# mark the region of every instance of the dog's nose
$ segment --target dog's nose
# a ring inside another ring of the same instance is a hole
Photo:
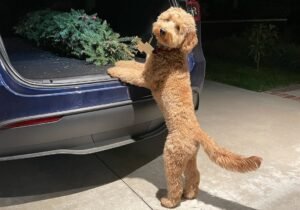
[[[166,32],[164,29],[160,29],[160,35],[163,36],[167,33]]]

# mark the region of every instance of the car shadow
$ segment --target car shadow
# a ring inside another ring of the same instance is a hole
[[[115,181],[119,178],[113,176],[109,170],[105,170],[105,168],[99,161],[95,155],[77,156],[60,155],[58,156],[53,156],[5,162],[0,162],[0,207],[20,204],[62,196],[79,192]]]
[[[14,161],[0,162],[0,207],[10,206],[52,198],[69,195],[107,184],[129,175],[132,177],[132,172],[149,163],[161,155],[163,149],[164,141],[161,137],[158,139],[154,139],[150,141],[144,141],[91,155],[76,156],[70,155],[60,155]],[[224,209],[233,210],[237,209],[242,210],[252,210],[254,209],[235,202],[214,196],[201,190],[198,200],[210,205]],[[139,178],[144,179],[153,184],[159,189],[162,187],[156,180],[164,181],[163,172],[157,178],[150,175],[140,176]],[[156,195],[158,198],[165,194],[165,190],[159,190]],[[159,158],[160,164],[163,167],[162,158]]]

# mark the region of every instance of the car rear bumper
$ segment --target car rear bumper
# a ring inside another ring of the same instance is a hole
[[[150,98],[138,101],[127,101],[113,104],[83,111],[63,116],[59,121],[29,126],[10,128],[3,127],[0,131],[0,161],[26,158],[56,154],[86,154],[105,150],[124,145],[145,139],[149,139],[160,136],[164,136],[166,132],[162,115],[153,98]],[[193,90],[195,109],[198,109],[199,101],[199,93],[197,88]]]
[[[76,155],[83,155],[90,154],[107,150],[134,143],[138,141],[142,141],[147,140],[147,141],[158,140],[164,140],[167,134],[167,129],[163,123],[161,126],[151,132],[147,133],[147,134],[136,137],[123,136],[123,137],[101,141],[101,142],[87,144],[64,149],[54,149],[45,151],[28,153],[24,153],[9,155],[0,156],[0,161],[5,161],[22,159],[38,157],[53,155],[65,154]],[[82,142],[86,138],[91,138],[89,137],[82,137]],[[78,137],[77,140],[78,143]],[[72,139],[75,140],[77,139]]]
[[[122,138],[126,140],[130,139],[134,136],[138,136],[142,134],[150,132],[163,124],[163,120],[160,112],[152,99],[142,100],[144,101],[134,102],[126,101],[124,102],[111,104],[110,106],[104,106],[93,110],[81,112],[77,109],[78,113],[63,116],[60,120],[53,122],[13,128],[5,127],[0,130],[0,156],[6,156],[49,151],[57,149],[70,150],[76,150],[85,149],[89,147],[95,147],[95,145],[107,141],[104,145],[109,144],[115,140]]]

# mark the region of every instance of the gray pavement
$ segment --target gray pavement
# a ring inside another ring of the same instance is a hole
[[[206,82],[201,99],[200,111],[198,115],[202,126],[218,143],[236,152],[247,155],[261,155],[264,159],[263,165],[256,173],[240,174],[225,171],[211,163],[202,151],[198,155],[198,165],[201,172],[200,194],[197,199],[190,201],[185,201],[176,209],[194,209],[213,210],[217,209],[236,210],[249,210],[258,209],[271,210],[300,209],[300,107],[299,102],[264,93],[257,93],[213,82]],[[166,186],[161,155],[163,144],[163,139],[157,139],[150,142],[145,141],[92,155],[80,156],[54,156],[25,160],[5,162],[0,162],[0,209],[91,209],[127,210],[136,209],[163,209],[160,205],[158,198],[165,193]]]

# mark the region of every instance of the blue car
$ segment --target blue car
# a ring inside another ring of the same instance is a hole
[[[98,12],[99,16],[109,22],[113,29],[123,35],[138,35],[146,39],[151,36],[151,26],[159,13],[171,6],[181,6],[195,13],[197,9],[185,1],[178,2],[174,1],[153,0],[148,2],[136,0],[112,1],[103,3],[102,1],[74,1],[70,0],[62,1],[40,1],[30,0],[26,1],[10,0],[5,0],[0,2],[0,117],[0,160],[10,160],[57,154],[87,154],[110,149],[142,140],[149,140],[166,136],[166,129],[162,115],[153,99],[149,90],[125,84],[108,76],[105,72],[109,66],[97,66],[72,58],[62,57],[38,47],[14,34],[13,27],[27,12],[48,8],[63,10],[67,11],[71,8],[84,9],[92,12]],[[195,110],[198,109],[201,89],[203,85],[205,72],[205,60],[200,43],[189,56],[189,62],[194,98]],[[198,20],[198,37],[200,41],[201,28]]]

